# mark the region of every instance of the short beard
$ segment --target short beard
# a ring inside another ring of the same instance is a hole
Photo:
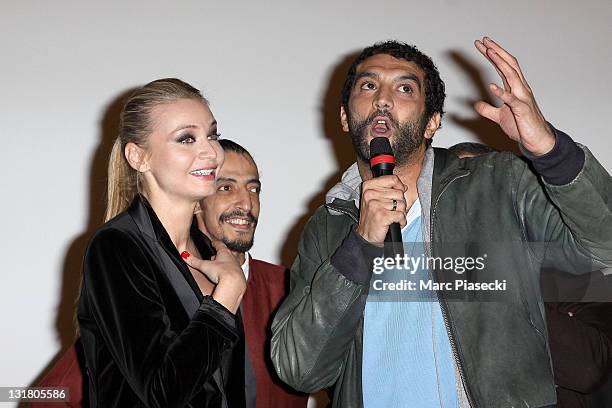
[[[400,123],[396,120],[386,111],[376,111],[364,120],[354,116],[347,110],[348,123],[354,149],[359,159],[368,164],[370,157],[370,147],[368,143],[368,137],[367,130],[377,116],[383,116],[388,118],[397,132],[396,137],[390,140],[394,154],[396,166],[400,166],[408,164],[412,161],[414,155],[422,145],[425,138],[424,133],[428,120],[423,112],[418,120]]]
[[[237,216],[244,216],[248,217],[253,224],[253,235],[248,239],[243,240],[239,239],[232,240],[225,236],[226,235],[222,236],[221,241],[227,246],[229,250],[234,252],[245,253],[251,249],[253,245],[254,241],[254,233],[257,223],[258,219],[250,212],[236,211],[231,212],[222,214],[219,218],[220,223],[226,222],[231,218]]]
[[[251,249],[253,245],[254,241],[253,237],[249,240],[229,240],[225,235],[222,239],[222,241],[227,247],[231,251],[239,253],[245,253]]]

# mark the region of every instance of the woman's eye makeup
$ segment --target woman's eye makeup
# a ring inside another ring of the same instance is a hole
[[[218,132],[216,132],[214,133],[209,135],[208,138],[210,140],[219,140],[221,136],[222,135]]]
[[[178,136],[175,139],[177,143],[186,144],[195,143],[197,139],[193,134],[189,133],[185,133]],[[221,137],[220,133],[215,131],[215,132],[208,135],[206,139],[215,141],[217,140]]]
[[[186,143],[191,143],[195,142],[195,140],[194,136],[189,133],[184,133],[186,134],[179,135],[176,140],[179,143],[188,144]]]

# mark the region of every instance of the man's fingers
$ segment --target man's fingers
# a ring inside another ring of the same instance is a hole
[[[514,110],[520,107],[518,105],[524,103],[513,94],[513,93],[505,91],[505,90],[494,84],[490,84],[490,88],[492,92],[506,104]]]
[[[407,210],[407,206],[406,201],[402,198],[393,199],[385,198],[378,198],[380,199],[371,200],[368,204],[370,208],[375,211],[379,211],[383,213],[389,211],[398,212],[405,215]]]
[[[476,40],[475,39],[474,44],[479,51],[485,56],[486,56],[486,47],[482,42],[481,40]]]
[[[510,85],[510,89],[506,89],[516,94],[525,93],[525,85],[522,79],[517,70],[513,67],[494,50],[490,48],[487,50],[487,54],[496,67],[499,69],[509,85]]]
[[[407,189],[407,186],[403,184],[397,175],[390,175],[386,176],[382,176],[377,178],[370,179],[363,183],[363,190],[372,189],[391,188],[400,190],[404,193]]]
[[[484,37],[482,43],[488,48],[492,49],[498,54],[516,71],[520,78],[524,81],[524,77],[522,71],[516,58],[502,47],[489,37]]]
[[[498,44],[489,37],[484,37],[481,43],[485,50],[486,49],[499,55],[501,59],[511,67],[515,71],[523,86],[526,89],[531,93],[532,93],[530,86],[526,80],[519,63],[517,59],[511,54]],[[478,49],[482,52],[482,48]],[[499,69],[495,68],[498,70],[499,74]],[[509,90],[508,88],[505,89]]]
[[[497,108],[484,101],[479,101],[474,104],[474,108],[477,113],[486,118],[496,123],[499,123],[499,108]]]
[[[388,188],[382,189],[374,188],[370,188],[364,191],[362,197],[365,202],[370,202],[376,200],[383,200],[387,202],[387,203],[394,199],[399,201],[403,201],[405,200],[403,191],[396,189]]]
[[[405,211],[389,211],[385,214],[386,216],[386,220],[385,224],[389,225],[393,223],[398,223],[403,228],[406,224],[406,220]]]
[[[405,214],[407,211],[407,204],[405,200],[399,199],[391,199],[386,203],[385,208],[387,208],[391,211],[395,211],[400,212]]]
[[[504,75],[496,65],[487,54],[487,48],[480,40],[476,40],[474,43],[479,52],[488,60],[495,69],[502,80],[503,83],[506,90],[510,91],[512,89],[511,88],[506,79]]]
[[[392,225],[390,224],[397,223],[404,227],[406,224],[406,208],[405,204],[400,207],[400,203],[398,201],[398,208],[394,211],[391,210],[388,200],[387,202],[381,202],[377,204],[378,209],[376,217],[374,219],[374,224],[382,227]]]
[[[404,228],[407,224],[407,220],[405,216],[402,216],[399,221],[398,223],[399,223],[401,228]]]

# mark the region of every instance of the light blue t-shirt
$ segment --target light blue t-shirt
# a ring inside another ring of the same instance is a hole
[[[364,408],[397,408],[401,407],[420,408],[430,408],[434,407],[453,408],[458,407],[458,401],[454,366],[450,343],[439,304],[435,299],[435,293],[420,291],[374,291],[371,284],[365,309],[363,338],[362,383]],[[406,254],[415,257],[424,256],[423,231],[420,202],[416,200],[408,214],[408,225],[403,229],[402,234]],[[407,279],[415,282],[417,290],[419,280],[429,280],[429,270],[419,269],[411,277],[406,270],[385,271],[382,275],[374,275],[372,279],[382,278],[385,282],[395,282]]]

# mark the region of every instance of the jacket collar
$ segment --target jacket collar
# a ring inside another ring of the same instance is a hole
[[[146,198],[139,193],[134,199],[127,211],[135,222],[142,234],[158,242],[162,242],[170,240],[169,236]]]
[[[343,201],[353,201],[356,208],[359,208],[360,190],[362,180],[359,172],[357,163],[355,162],[343,173],[341,180],[328,191],[326,195],[326,203],[332,203],[334,200],[339,199]]]
[[[167,232],[146,198],[142,195],[138,194],[133,201],[127,211],[134,220],[138,227],[140,232],[160,243],[166,249],[177,253],[177,251]],[[201,253],[202,259],[208,259],[215,254],[210,241],[199,229],[194,218],[191,225],[190,234],[196,246]]]
[[[146,198],[139,193],[133,201],[127,211],[134,221],[142,234],[156,242],[166,253],[171,259],[176,269],[175,271],[167,271],[168,273],[179,272],[185,279],[200,302],[203,296],[188,268],[182,259],[164,227]],[[200,232],[194,219],[192,223],[190,233],[191,237],[199,251],[202,259],[209,259],[215,253],[208,238]]]

